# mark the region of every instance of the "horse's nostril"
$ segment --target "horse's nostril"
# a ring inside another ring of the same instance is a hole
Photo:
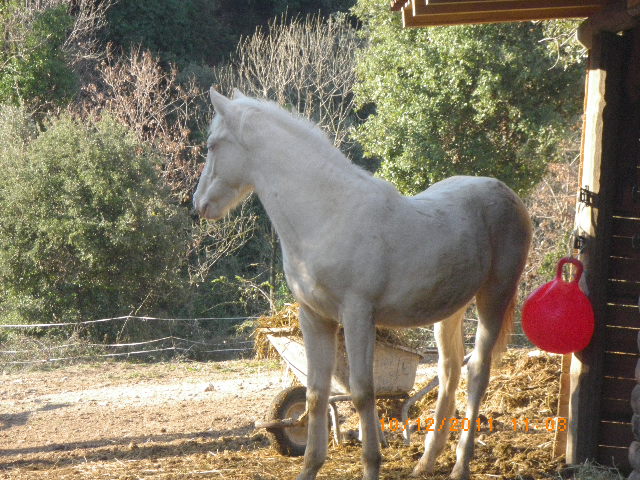
[[[199,213],[195,206],[190,210],[190,216],[193,221],[197,221],[199,218]]]

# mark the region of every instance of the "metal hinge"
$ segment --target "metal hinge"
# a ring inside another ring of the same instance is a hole
[[[584,187],[580,188],[579,197],[579,201],[590,207],[595,206],[597,195],[593,192],[589,190],[589,186],[587,185]]]
[[[574,241],[573,248],[581,253],[583,252],[586,245],[586,237],[582,235],[575,235],[574,237]]]

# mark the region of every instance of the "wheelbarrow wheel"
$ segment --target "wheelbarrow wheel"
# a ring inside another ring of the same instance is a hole
[[[267,435],[271,444],[280,455],[291,456],[302,456],[305,452],[307,441],[307,425],[306,424],[288,427],[279,427],[267,428]],[[306,403],[306,387],[302,386],[292,386],[280,392],[273,400],[267,420],[282,420],[290,418],[297,419],[305,413]]]

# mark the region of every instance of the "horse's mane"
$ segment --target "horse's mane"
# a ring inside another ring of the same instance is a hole
[[[296,130],[300,133],[305,133],[311,137],[329,146],[334,146],[326,133],[317,125],[294,110],[289,111],[270,100],[245,97],[236,101],[258,109],[269,114],[277,121],[287,126],[291,130]]]
[[[325,131],[319,126],[296,111],[289,111],[279,105],[275,102],[269,100],[246,97],[234,100],[246,106],[255,108],[268,114],[273,120],[282,125],[289,131],[295,133],[299,138],[303,138],[307,141],[313,142],[321,157],[340,169],[349,169],[358,176],[370,179],[374,177],[367,171],[355,164],[335,146]]]

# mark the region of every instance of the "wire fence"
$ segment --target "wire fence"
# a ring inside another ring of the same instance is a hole
[[[31,329],[42,328],[65,327],[75,327],[100,323],[111,322],[122,320],[135,320],[161,322],[195,322],[218,321],[231,321],[240,322],[248,320],[254,320],[260,318],[255,316],[241,317],[214,317],[192,318],[163,318],[127,315],[116,317],[74,322],[47,323],[31,324],[0,324],[0,329]]]
[[[8,336],[9,340],[0,344],[0,367],[4,368],[71,363],[81,361],[93,361],[113,359],[166,360],[178,358],[194,360],[225,360],[253,356],[254,343],[250,333],[212,337],[211,331],[201,326],[213,322],[239,325],[259,317],[160,318],[143,316],[122,316],[77,322],[58,322],[34,324],[8,324],[0,325],[0,333],[22,333],[16,341],[13,336]],[[99,343],[82,340],[74,333],[67,336],[65,340],[54,340],[47,336],[32,337],[24,334],[30,330],[67,329],[76,332],[79,328],[109,322],[135,322],[173,324],[187,323],[199,326],[192,331],[196,338],[170,334],[139,341],[125,342]],[[417,329],[413,344],[418,350],[435,348],[435,341],[432,326]],[[475,318],[467,318],[464,323],[463,331],[465,347],[470,350],[473,346],[477,322]],[[517,324],[508,346],[526,347],[528,341]]]
[[[0,367],[10,367],[70,363],[80,361],[91,361],[113,359],[166,360],[180,358],[195,360],[220,360],[253,356],[253,341],[249,334],[236,334],[230,335],[223,331],[221,335],[215,335],[216,326],[223,324],[234,327],[257,317],[162,318],[143,316],[121,316],[78,322],[56,322],[33,324],[0,324],[0,333],[11,333],[6,335],[7,341],[0,343]],[[133,323],[145,323],[145,329],[138,329],[153,336],[153,331],[165,331],[179,330],[189,335],[164,334],[156,338],[149,338],[136,341],[93,342],[81,338],[78,332],[85,328],[101,324],[114,324],[113,330],[122,334],[125,325]],[[186,324],[188,328],[175,329],[170,327],[178,324]],[[56,335],[42,334],[55,329]],[[29,335],[35,331],[39,332],[37,336]],[[214,328],[207,328],[211,323]]]

